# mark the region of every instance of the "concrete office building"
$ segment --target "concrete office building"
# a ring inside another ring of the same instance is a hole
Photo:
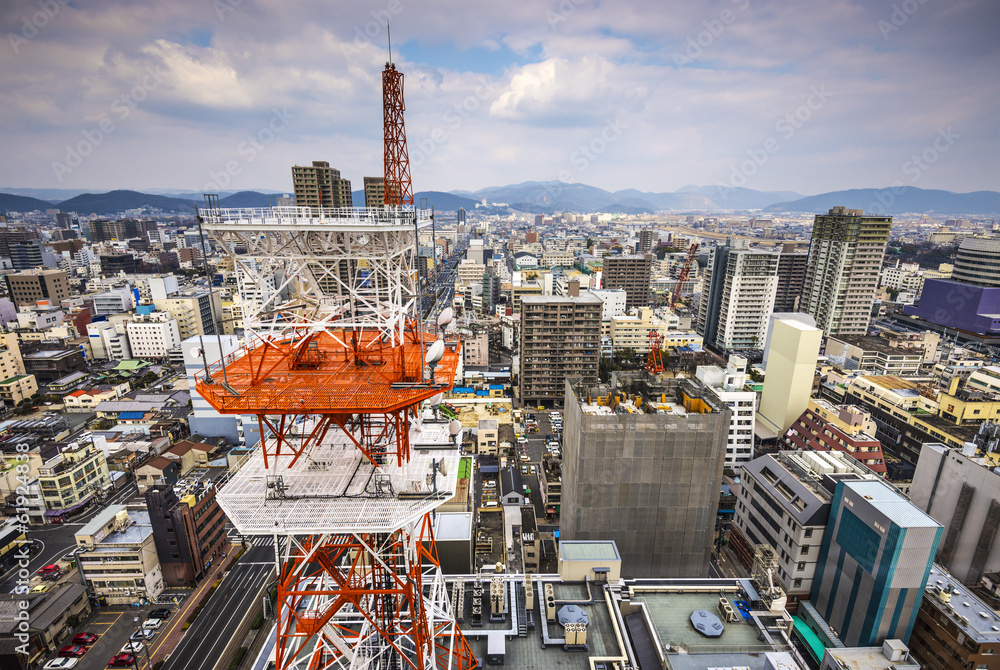
[[[95,596],[106,600],[107,605],[127,605],[142,599],[155,600],[164,590],[163,574],[154,543],[150,513],[144,509],[136,509],[120,505],[110,505],[99,513],[75,535],[79,568],[84,581]]]
[[[893,488],[880,481],[839,481],[835,489],[812,590],[810,601],[847,646],[874,646],[891,637],[908,644],[943,528],[939,523],[921,511]]]
[[[201,335],[212,335],[216,334],[215,325],[215,320],[222,311],[221,298],[218,292],[213,292],[202,289],[191,289],[181,292],[170,294],[161,299],[154,299],[153,304],[156,311],[168,312],[172,318],[176,319],[181,339],[186,339]]]
[[[653,250],[658,241],[658,232],[651,229],[642,229],[639,233],[636,249],[636,254],[644,254]]]
[[[296,205],[300,207],[328,208],[335,207],[353,207],[353,199],[350,181],[342,178],[339,170],[331,167],[327,161],[313,161],[311,166],[292,166],[293,185]]]
[[[1000,539],[997,532],[1000,525],[1000,475],[991,467],[976,462],[972,457],[942,444],[924,443],[921,449],[910,493],[912,503],[945,526],[945,532],[937,551],[936,561],[948,569],[956,579],[976,587],[984,574],[1000,570]]]
[[[552,296],[524,296],[521,300],[521,330],[519,379],[520,399],[523,406],[561,407],[564,397],[564,384],[567,379],[580,379],[589,384],[597,384],[600,344],[600,334],[602,302],[599,298],[586,294],[578,297]]]
[[[861,210],[834,207],[825,215],[816,215],[812,231],[806,279],[805,295],[800,308],[815,317],[818,325],[826,335],[866,335],[892,221],[889,216],[865,216]]]
[[[562,540],[614,540],[621,554],[623,575],[639,577],[707,577],[708,572],[731,413],[702,382],[690,379],[657,379],[635,372],[613,387],[566,383],[560,534]]]
[[[610,321],[613,317],[625,315],[627,295],[624,289],[606,290],[608,289],[590,289],[589,293],[596,296],[602,300],[602,321]]]
[[[626,290],[626,310],[638,307],[645,307],[649,305],[650,297],[650,287],[653,262],[655,258],[652,254],[638,255],[608,256],[603,259],[602,282],[601,288],[608,290],[621,289]]]
[[[37,301],[48,301],[50,305],[57,306],[63,300],[71,297],[71,292],[66,271],[61,270],[27,270],[22,272],[6,274],[4,276],[7,286],[8,295],[18,309],[34,307]]]
[[[877,475],[845,454],[835,452],[821,453],[798,451],[784,451],[758,457],[742,466],[743,474],[730,534],[731,547],[746,570],[751,570],[756,545],[765,544],[773,548],[779,560],[775,577],[787,594],[789,611],[797,611],[799,600],[809,600],[836,483],[842,479],[877,480]]]
[[[741,241],[714,248],[705,274],[706,280],[698,315],[698,330],[707,342],[725,351],[762,348],[767,333],[768,317],[773,311],[779,281],[778,272],[780,254],[774,252],[743,248]]]

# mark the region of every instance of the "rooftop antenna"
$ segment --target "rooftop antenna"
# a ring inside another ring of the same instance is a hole
[[[389,20],[387,17],[387,36],[388,46],[389,64],[392,64],[391,51],[391,34]]]

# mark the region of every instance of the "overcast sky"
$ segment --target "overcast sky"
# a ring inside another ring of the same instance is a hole
[[[805,193],[901,184],[958,191],[1000,190],[1000,2],[940,0],[726,0],[695,2],[588,0],[128,0],[4,0],[0,5],[3,39],[0,49],[0,186],[50,188],[291,189],[290,165],[326,159],[359,189],[364,175],[382,175],[381,71],[387,59],[385,17],[392,17],[392,59],[405,75],[406,121],[415,190],[470,190],[531,180],[581,182],[613,190],[672,191],[689,184],[722,184]]]

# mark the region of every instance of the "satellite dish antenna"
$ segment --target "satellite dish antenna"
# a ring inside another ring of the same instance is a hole
[[[431,405],[436,407],[442,403],[444,397],[444,393],[439,393],[432,397],[431,397],[429,401]]]
[[[461,432],[462,428],[462,422],[456,419],[454,419],[449,422],[449,433],[453,436],[457,435]]]
[[[200,357],[202,353],[200,348],[197,347],[193,349],[192,348],[191,352],[194,357]]]
[[[452,307],[446,307],[440,314],[437,319],[437,324],[439,327],[443,327],[450,323],[453,319],[454,313]]]
[[[428,349],[426,356],[426,362],[432,366],[442,359],[445,351],[445,344],[443,340],[436,340]]]

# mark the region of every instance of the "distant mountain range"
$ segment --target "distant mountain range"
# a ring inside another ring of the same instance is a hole
[[[424,201],[438,212],[455,211],[462,206],[471,212],[484,198],[490,203],[505,203],[511,209],[527,213],[548,214],[558,211],[582,213],[598,212],[625,213],[745,211],[822,213],[837,205],[873,213],[897,214],[930,212],[955,215],[1000,215],[1000,193],[993,191],[963,193],[907,187],[844,190],[808,196],[789,191],[765,192],[742,188],[688,185],[673,192],[653,193],[630,189],[613,192],[584,184],[530,181],[517,184],[486,188],[475,191],[422,191],[413,195],[418,206]],[[65,200],[40,198],[27,192],[42,194],[58,191],[54,189],[13,189],[19,193],[0,192],[0,212],[55,209],[87,215],[113,215],[129,209],[148,207],[165,211],[192,214],[202,203],[202,194],[191,191],[173,191],[174,196],[125,190],[97,194],[89,193],[77,194]],[[270,206],[281,192],[240,191],[220,193],[220,206],[233,208]],[[364,206],[364,191],[353,191],[354,206]]]
[[[802,212],[823,213],[835,206],[842,205],[851,209],[862,209],[867,213],[875,214],[932,213],[959,215],[1000,215],[1000,193],[993,191],[981,191],[966,193],[957,193],[941,190],[923,189],[907,186],[879,189],[856,189],[831,192],[802,198],[787,202],[774,203],[764,209],[769,212]]]

